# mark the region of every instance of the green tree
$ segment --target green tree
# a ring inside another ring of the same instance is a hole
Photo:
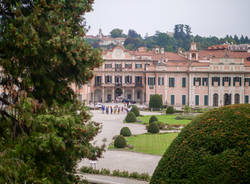
[[[68,1],[47,0],[23,1],[0,1],[0,63],[3,74],[0,81],[0,87],[4,92],[0,98],[1,103],[0,110],[0,183],[77,183],[75,175],[75,169],[77,161],[82,158],[89,158],[94,159],[100,155],[103,148],[94,147],[89,143],[98,132],[100,128],[98,124],[90,121],[89,115],[85,112],[85,108],[75,100],[75,95],[70,87],[71,83],[84,84],[93,77],[92,69],[100,65],[102,60],[99,51],[94,49],[85,42],[84,38],[86,31],[84,27],[84,14],[92,9],[93,0],[85,1],[72,0]]]
[[[110,32],[111,37],[114,38],[120,37],[124,37],[123,32],[123,30],[121,29],[116,28],[114,29]]]
[[[157,94],[150,96],[149,107],[149,108],[154,110],[158,110],[162,108],[162,96]]]
[[[133,38],[137,38],[141,39],[141,35],[139,34],[134,30],[130,29],[128,32],[128,37]]]
[[[230,184],[244,184],[249,182],[250,174],[249,170],[250,166],[249,159],[250,155],[249,148],[249,134],[250,128],[249,124],[250,120],[249,114],[250,110],[250,104],[241,104],[237,105],[232,105],[214,109],[194,118],[190,124],[184,128],[182,130],[168,148],[159,162],[149,183],[154,184],[164,183],[173,184],[181,183],[190,184],[211,183]]]

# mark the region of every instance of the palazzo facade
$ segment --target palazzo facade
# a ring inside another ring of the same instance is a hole
[[[144,46],[135,51],[128,51],[122,46],[117,46],[111,50],[103,51],[103,58],[105,62],[98,68],[94,68],[94,76],[91,82],[87,85],[88,91],[86,95],[86,89],[79,93],[84,100],[88,103],[107,102],[123,99],[129,99],[138,103],[148,105],[151,95],[158,94],[162,96],[163,103],[177,107],[182,107],[186,105],[193,107],[203,107],[214,106],[214,107],[231,104],[245,103],[249,103],[250,89],[250,47],[243,51],[229,49],[228,45],[213,46],[205,50],[197,51],[195,43],[192,43],[189,51],[184,53],[180,52],[179,53],[165,52],[163,48],[156,48],[149,52]]]

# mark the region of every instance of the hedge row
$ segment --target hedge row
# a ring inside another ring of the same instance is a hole
[[[127,171],[114,170],[112,173],[109,169],[100,169],[102,170],[95,169],[91,167],[83,167],[79,170],[83,173],[93,174],[97,174],[111,176],[117,176],[121,177],[130,178],[146,181],[149,181],[150,179],[150,177],[148,173],[143,173],[139,174],[138,172],[134,172],[130,173]]]

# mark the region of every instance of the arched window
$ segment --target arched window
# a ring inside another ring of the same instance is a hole
[[[213,106],[218,106],[218,94],[216,92],[213,96]]]
[[[196,60],[196,54],[194,53],[192,53],[192,60]]]
[[[235,94],[235,100],[234,98],[235,104],[240,104],[240,95],[239,94]]]

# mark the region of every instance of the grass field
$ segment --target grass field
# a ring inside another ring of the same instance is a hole
[[[156,115],[156,116],[160,122],[161,122],[165,123],[170,124],[185,125],[191,122],[191,120],[177,120],[175,119],[176,115]],[[145,124],[148,123],[151,116],[152,115],[147,115],[145,116],[137,117],[137,119],[142,121],[141,123]]]
[[[163,155],[166,150],[178,134],[179,133],[166,133],[162,134],[144,134],[133,136],[126,138],[127,139],[127,143],[133,145],[134,149],[133,147],[132,151],[146,153],[146,154]]]

